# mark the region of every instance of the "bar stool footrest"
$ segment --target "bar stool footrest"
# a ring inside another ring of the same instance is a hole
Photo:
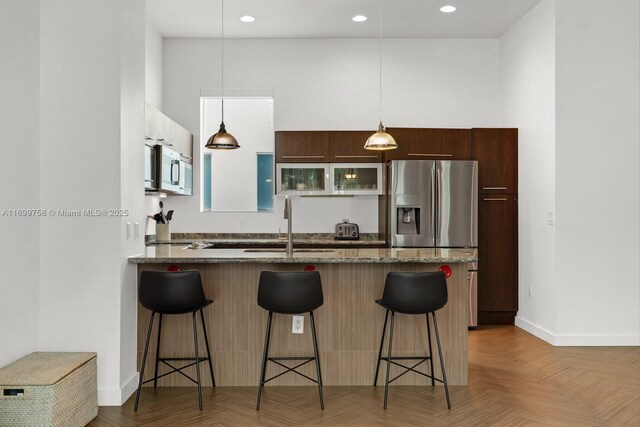
[[[283,375],[289,372],[295,373],[317,384],[318,381],[296,370],[306,364],[316,360],[316,357],[311,357],[302,356],[298,357],[268,357],[266,361],[270,361],[286,369],[286,370],[264,381],[266,383]],[[279,362],[282,361],[304,361],[300,363],[293,367],[291,367]]]
[[[182,370],[190,367],[196,365],[196,357],[186,357],[182,358],[158,358],[158,361],[163,363],[173,369],[168,372],[149,379],[143,382],[142,384],[145,384],[169,375],[177,372],[193,382],[197,384],[198,382],[192,378],[188,375],[182,372]],[[177,368],[171,364],[166,361],[193,361],[193,363]],[[209,360],[209,357],[198,358],[198,363]]]
[[[432,360],[432,357],[426,356],[415,357],[411,356],[395,356],[390,358],[392,364],[401,367],[405,369],[402,373],[393,378],[394,379],[389,380],[389,384],[396,380],[410,371],[439,382],[444,384],[443,380],[425,373],[419,371],[415,369],[419,365],[428,360]],[[394,361],[397,360],[417,360],[419,362],[410,367]],[[384,361],[388,363],[389,359],[388,357],[383,356],[378,359]]]

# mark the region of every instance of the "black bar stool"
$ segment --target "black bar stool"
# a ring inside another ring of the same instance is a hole
[[[260,409],[262,391],[265,383],[289,372],[293,372],[309,380],[318,384],[321,409],[324,409],[321,372],[314,316],[313,311],[323,305],[323,297],[320,274],[316,271],[300,272],[281,272],[263,271],[260,277],[257,302],[259,306],[268,311],[268,318],[257,400],[256,410]],[[290,315],[306,313],[310,314],[314,353],[314,357],[269,357],[268,354],[273,313],[286,314]],[[295,369],[315,360],[317,380],[311,378]],[[270,361],[288,370],[265,380],[267,364]],[[292,368],[282,363],[284,361],[296,361],[301,362]]]
[[[212,381],[212,386],[215,387],[215,382],[203,309],[214,301],[205,298],[200,275],[198,271],[167,272],[159,271],[143,271],[140,276],[139,295],[139,301],[146,308],[152,312],[149,324],[139,381],[134,408],[137,412],[142,385],[152,381],[157,388],[157,379],[168,375],[177,372],[186,377],[197,384],[198,388],[199,409],[202,410],[202,397],[200,375],[200,362],[208,360]],[[160,341],[163,315],[187,314],[192,313],[195,350],[195,358],[160,358]],[[155,313],[159,313],[156,357],[154,377],[143,382],[143,378]],[[196,312],[200,312],[207,353],[207,357],[199,357]],[[158,376],[158,362],[168,365],[173,370]],[[185,374],[182,370],[194,365],[196,366],[196,380]],[[183,367],[177,368],[170,363],[172,361],[195,361]]]
[[[389,384],[410,371],[417,373],[431,379],[432,386],[438,381],[444,384],[448,409],[452,409],[450,400],[435,311],[445,306],[448,298],[445,274],[441,272],[425,272],[421,273],[399,272],[389,272],[386,278],[383,297],[375,302],[386,309],[386,313],[374,381],[374,387],[377,383],[380,364],[382,360],[387,361],[384,400],[384,409],[387,409],[387,401]],[[429,353],[428,357],[392,357],[392,347],[395,313],[415,315],[426,314]],[[433,318],[435,335],[442,374],[442,379],[435,378],[433,363],[429,313]],[[382,353],[389,312],[391,312],[391,320],[388,347],[388,357],[382,357]],[[416,370],[417,366],[428,360],[430,361],[431,375],[425,374]],[[390,380],[390,368],[391,364],[402,367],[406,370]],[[409,367],[394,361],[401,360],[406,361],[413,360],[418,362]]]

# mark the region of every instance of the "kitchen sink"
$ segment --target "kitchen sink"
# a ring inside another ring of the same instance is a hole
[[[287,249],[275,248],[260,248],[258,249],[245,249],[244,252],[251,253],[285,253]],[[333,249],[295,249],[294,247],[294,252],[299,253],[329,253],[336,251]]]

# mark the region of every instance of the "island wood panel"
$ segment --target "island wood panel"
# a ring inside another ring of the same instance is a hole
[[[373,302],[382,295],[385,275],[390,271],[435,271],[439,264],[316,264],[321,275],[325,302],[315,313],[324,385],[372,385],[385,311]],[[214,303],[204,310],[212,354],[217,386],[246,386],[257,385],[266,327],[267,313],[256,305],[259,274],[263,270],[286,271],[300,271],[303,266],[292,264],[183,264],[181,269],[200,269],[207,297],[215,299]],[[452,264],[454,274],[448,281],[449,303],[437,313],[448,379],[451,385],[464,385],[467,381],[467,350],[466,343],[468,298],[466,276],[466,263]],[[304,335],[291,334],[291,316],[274,315],[270,348],[270,355],[297,356],[313,354],[309,317],[305,316]],[[188,315],[163,316],[162,357],[191,357],[193,353],[192,317]],[[427,347],[425,316],[413,316],[397,314],[394,335],[394,355],[425,355]],[[138,367],[141,363],[150,312],[140,306],[138,313]],[[158,386],[194,386],[180,374],[173,374],[158,380]],[[287,374],[273,381],[268,385],[311,385],[308,381],[294,374]],[[154,332],[151,341],[145,377],[152,377],[155,360],[156,336]],[[393,384],[416,385],[425,384],[426,378],[408,373]],[[167,264],[140,264],[139,270],[166,270]],[[204,385],[211,385],[207,362],[200,365]],[[315,368],[312,362],[299,370],[315,379]],[[282,368],[270,363],[268,376],[281,372]],[[205,354],[202,331],[199,321],[201,355]],[[193,367],[184,371],[195,378],[195,371]],[[168,368],[160,364],[159,373],[167,372]],[[400,368],[392,367],[392,376],[400,372]],[[435,361],[436,375],[440,375],[439,363]],[[384,371],[384,363],[381,367],[380,381]],[[423,370],[429,370],[425,363]]]

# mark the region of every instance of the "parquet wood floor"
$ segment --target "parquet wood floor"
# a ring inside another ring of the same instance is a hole
[[[469,333],[469,386],[451,386],[452,411],[447,410],[443,387],[393,386],[389,393],[389,410],[382,410],[383,387],[325,387],[325,411],[319,409],[316,387],[266,387],[261,411],[255,412],[256,387],[224,387],[203,389],[204,411],[198,411],[196,388],[172,388],[144,389],[138,414],[133,412],[133,397],[121,407],[100,407],[98,416],[89,426],[330,426],[401,426],[405,425],[436,426],[640,426],[640,347],[554,347],[514,326],[479,328]]]

